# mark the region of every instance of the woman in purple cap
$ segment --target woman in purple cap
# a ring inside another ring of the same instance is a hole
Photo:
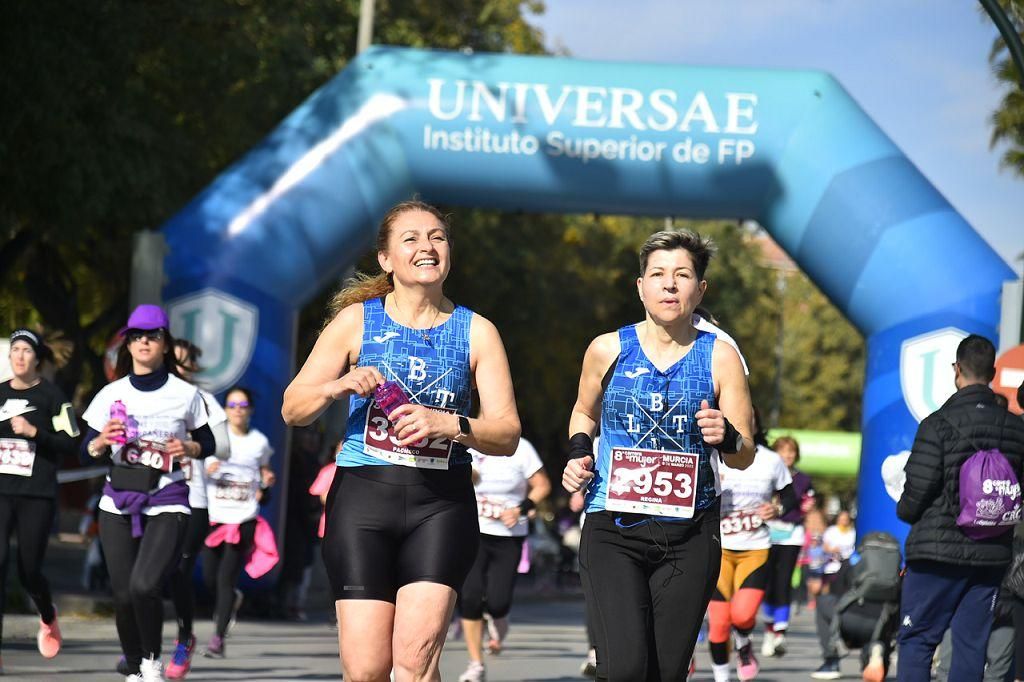
[[[199,389],[178,377],[167,315],[158,305],[141,305],[134,310],[121,334],[125,338],[118,352],[115,381],[101,389],[82,416],[90,429],[83,444],[92,458],[111,456],[112,466],[99,507],[99,532],[114,593],[116,626],[128,669],[127,682],[162,682],[161,646],[163,615],[161,588],[178,563],[190,511],[189,492],[181,465],[182,458],[205,458],[217,449]]]
[[[49,585],[41,570],[55,511],[55,499],[57,491],[57,471],[62,456],[74,452],[78,432],[72,407],[60,390],[40,375],[42,362],[52,358],[52,352],[36,332],[19,328],[11,334],[9,357],[13,378],[0,384],[0,535],[0,633],[2,633],[2,613],[6,598],[6,582],[10,534],[16,530],[18,537],[17,563],[20,580],[39,611],[40,617],[37,645],[43,657],[52,658],[59,652],[62,641]]]

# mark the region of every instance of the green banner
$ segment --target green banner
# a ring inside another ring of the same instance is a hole
[[[770,430],[768,434],[769,445],[782,436],[790,436],[798,442],[800,451],[800,461],[797,467],[808,474],[849,477],[855,477],[858,471],[861,453],[861,433],[830,431],[795,430],[779,428]]]

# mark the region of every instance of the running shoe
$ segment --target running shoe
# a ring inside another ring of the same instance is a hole
[[[458,679],[459,682],[486,682],[486,674],[484,664],[478,661],[470,661],[466,670]]]
[[[169,664],[166,670],[166,677],[169,679],[184,679],[189,671],[196,644],[196,640],[194,636],[190,636],[187,642],[183,643],[179,640],[175,640],[175,647]]]
[[[776,657],[782,657],[786,654],[787,648],[787,641],[785,631],[774,633],[773,641],[774,645],[774,651],[772,655]]]
[[[755,679],[760,669],[759,664],[753,652],[752,643],[749,642],[737,650],[738,659],[737,666],[737,674],[738,678],[741,682],[745,682]]]
[[[225,651],[224,638],[215,634],[210,639],[203,655],[208,658],[225,658]]]
[[[155,658],[144,659],[140,663],[140,672],[139,676],[142,682],[164,682],[162,664],[160,660]]]
[[[842,677],[840,669],[839,660],[836,658],[829,658],[815,671],[809,675],[814,679],[825,680],[836,680]]]
[[[244,594],[240,589],[235,588],[234,593],[235,597],[232,606],[231,616],[225,634],[226,638],[236,623],[238,612],[244,600]]]
[[[53,621],[49,624],[44,623],[41,619],[37,637],[37,644],[40,654],[45,658],[49,659],[54,657],[59,653],[62,643],[62,637],[57,618],[56,608],[54,611],[54,616]]]
[[[589,648],[587,657],[580,667],[580,674],[585,677],[595,679],[596,677],[596,650],[593,648]]]
[[[862,671],[862,678],[864,682],[883,682],[886,676],[886,663],[884,655],[884,646],[880,643],[875,643],[871,645],[868,663]]]
[[[125,682],[143,682],[143,677],[139,674],[130,674],[125,677]]]
[[[762,656],[769,657],[774,656],[776,651],[776,644],[775,633],[771,630],[765,630],[760,651]]]
[[[503,648],[503,642],[508,633],[509,625],[508,617],[493,619],[488,616],[486,620],[489,639],[487,647],[490,654],[497,655],[501,653]]]

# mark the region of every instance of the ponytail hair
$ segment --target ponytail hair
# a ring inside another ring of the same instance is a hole
[[[345,307],[369,300],[382,297],[394,290],[393,275],[381,272],[375,276],[360,272],[345,282],[344,287],[331,298],[328,304],[328,310],[324,325],[325,328]],[[404,213],[414,211],[426,212],[435,217],[444,230],[451,244],[451,228],[447,218],[438,208],[417,199],[413,199],[396,204],[384,216],[379,227],[375,246],[378,253],[386,251],[394,222]]]

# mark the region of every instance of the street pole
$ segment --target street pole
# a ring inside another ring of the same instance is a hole
[[[375,0],[361,0],[360,5],[360,13],[357,38],[357,54],[361,53],[371,45],[373,38],[374,10]]]

